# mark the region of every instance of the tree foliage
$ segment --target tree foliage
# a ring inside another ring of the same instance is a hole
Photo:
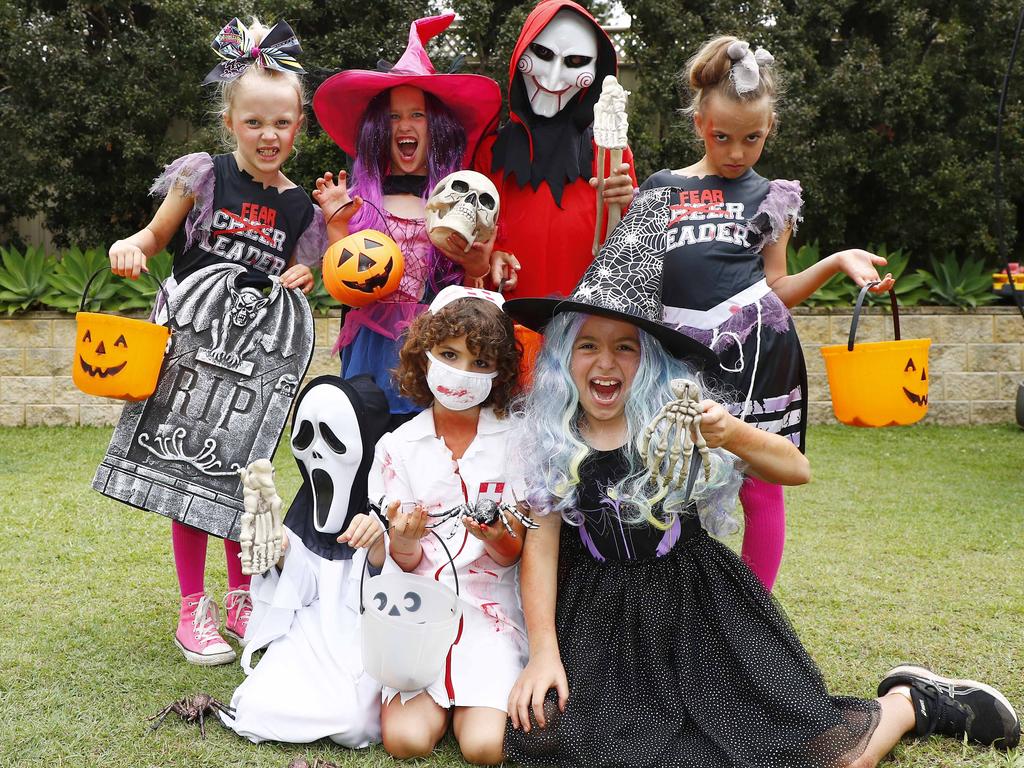
[[[679,167],[700,157],[690,126],[677,114],[681,104],[677,75],[685,60],[711,35],[731,32],[772,50],[789,87],[780,106],[778,134],[772,137],[757,170],[768,177],[800,178],[805,188],[806,215],[800,242],[820,241],[823,251],[880,241],[910,250],[918,258],[949,252],[994,255],[992,163],[997,101],[1018,9],[1010,0],[939,0],[926,6],[906,0],[838,0],[828,3],[776,0],[712,3],[623,0],[633,24],[627,54],[637,67],[639,84],[631,100],[631,142],[640,178],[662,167]],[[371,4],[288,0],[273,4],[164,0],[160,2],[16,0],[0,4],[0,117],[6,166],[0,177],[0,242],[16,216],[41,215],[60,243],[103,244],[142,226],[154,210],[146,189],[163,164],[187,151],[219,149],[208,96],[198,85],[215,60],[208,44],[219,25],[233,15],[289,20],[302,40],[311,91],[334,71],[396,60],[405,46],[409,21],[430,12],[428,0],[375,0]],[[472,67],[505,83],[509,56],[533,0],[453,0]],[[1009,241],[1014,243],[1024,195],[1024,113],[1016,81],[1008,103],[1003,154]],[[310,110],[308,130],[285,172],[308,190],[318,174],[344,166],[344,155],[318,128]],[[598,18],[607,18],[608,0],[588,4]],[[451,56],[434,58],[439,71],[449,66]]]
[[[951,251],[991,257],[995,252],[994,229],[993,152],[998,98],[1019,7],[1008,0],[942,0],[924,5],[903,0],[838,0],[828,3],[770,0],[732,4],[696,3],[668,4],[654,0],[623,0],[633,19],[632,54],[639,68],[641,85],[633,103],[631,141],[641,176],[662,167],[680,167],[700,157],[689,123],[671,113],[681,105],[675,74],[709,36],[732,33],[771,50],[789,87],[780,105],[778,134],[771,138],[757,171],[768,177],[797,178],[803,182],[806,204],[801,240],[820,240],[824,248],[833,249],[883,242],[908,248],[919,257]],[[1021,156],[1024,109],[1017,95],[1024,90],[1018,74],[1005,121],[1003,157],[1010,243],[1016,239],[1014,221],[1024,199],[1024,163]]]
[[[285,0],[269,6],[247,2],[164,0],[158,3],[60,1],[56,0],[20,0],[0,4],[0,124],[4,133],[6,169],[0,176],[0,233],[18,216],[40,215],[59,243],[105,244],[145,225],[154,210],[146,191],[162,166],[187,151],[220,151],[210,92],[198,84],[217,61],[209,46],[218,28],[234,14],[247,21],[254,13],[269,25],[280,19],[288,20],[302,40],[312,87],[331,73],[350,67],[373,67],[381,55],[396,58],[405,45],[410,19],[426,14],[427,0],[376,0],[372,3],[313,2],[309,0]],[[294,180],[308,188],[318,173],[342,163],[342,153],[313,126],[299,143],[299,158],[285,168]]]

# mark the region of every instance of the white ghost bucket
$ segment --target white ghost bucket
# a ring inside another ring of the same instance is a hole
[[[366,566],[365,561],[360,583],[361,640],[362,660],[365,671],[382,684],[402,692],[419,690],[431,684],[442,671],[448,652],[456,638],[462,615],[458,592],[430,578],[407,573],[380,574],[364,581]],[[458,591],[458,577],[450,553],[439,536],[431,530],[450,560]]]

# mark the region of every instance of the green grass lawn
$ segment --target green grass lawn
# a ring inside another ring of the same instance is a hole
[[[226,702],[243,675],[236,664],[206,669],[186,664],[172,642],[178,603],[167,519],[123,506],[92,491],[89,483],[110,436],[110,429],[0,429],[0,590],[4,627],[0,637],[0,766],[220,767],[238,765],[283,768],[296,756],[321,757],[343,766],[379,766],[395,764],[380,748],[353,753],[324,742],[308,746],[252,745],[213,723],[204,742],[196,729],[172,718],[152,733],[144,718],[185,694],[203,689]],[[1007,426],[963,428],[921,427],[875,430],[817,426],[809,436],[814,482],[787,493],[789,512],[787,552],[775,592],[835,693],[870,697],[880,675],[896,662],[912,661],[996,684],[1021,711],[1024,694],[1024,431]],[[893,764],[911,768],[1024,767],[1024,750],[1005,756],[939,740],[899,746]],[[226,588],[223,547],[211,539],[206,584],[219,602]],[[288,449],[281,451],[278,477],[282,497],[289,500],[299,483]],[[456,749],[447,740],[431,759],[408,764],[461,767]]]

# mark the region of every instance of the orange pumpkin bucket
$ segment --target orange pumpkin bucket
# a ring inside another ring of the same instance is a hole
[[[94,273],[86,284],[76,321],[77,326],[72,375],[74,384],[86,394],[132,401],[146,400],[155,390],[170,334],[170,327],[143,320],[126,318],[116,315],[84,311],[89,288],[102,269]]]
[[[401,250],[391,237],[375,230],[367,229],[352,234],[331,244],[324,254],[322,262],[322,275],[325,289],[339,302],[351,307],[363,307],[388,296],[399,288],[404,268],[404,258]]]
[[[928,350],[931,339],[901,339],[898,308],[895,291],[889,290],[895,341],[855,344],[856,331],[863,302],[868,289],[878,283],[870,283],[861,289],[854,310],[847,345],[822,346],[835,417],[844,424],[862,427],[877,427],[913,424],[925,416],[928,406]]]

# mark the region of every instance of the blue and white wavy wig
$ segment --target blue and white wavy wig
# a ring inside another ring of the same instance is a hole
[[[565,311],[555,316],[546,328],[544,344],[536,362],[532,388],[517,410],[521,423],[517,432],[516,457],[525,480],[526,500],[536,515],[556,511],[570,524],[581,525],[583,516],[575,509],[580,465],[593,451],[581,437],[580,424],[582,417],[578,391],[570,374],[570,362],[574,344],[587,315]],[[699,383],[705,397],[715,397],[705,382],[690,366],[668,354],[657,340],[640,329],[640,365],[627,396],[625,412],[628,429],[627,442],[636,449],[628,452],[629,472],[607,491],[608,498],[615,502],[622,522],[636,524],[645,522],[665,530],[683,509],[681,489],[668,493],[658,487],[639,455],[644,428],[664,405],[673,399],[669,386],[671,379],[688,378]],[[695,501],[703,527],[717,537],[734,533],[739,527],[732,514],[742,478],[734,455],[722,449],[711,450],[712,475],[707,483],[701,471],[690,501]]]

